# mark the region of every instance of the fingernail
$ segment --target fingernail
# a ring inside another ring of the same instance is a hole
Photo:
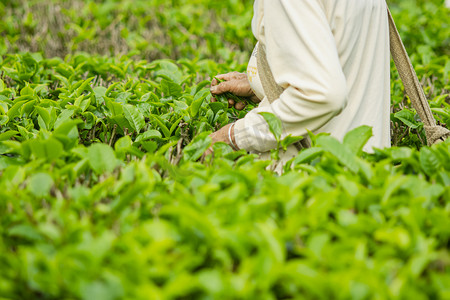
[[[215,92],[217,89],[217,87],[215,86],[211,87],[210,90],[211,92]]]

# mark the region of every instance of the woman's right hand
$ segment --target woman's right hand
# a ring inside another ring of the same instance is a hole
[[[215,96],[228,92],[230,92],[237,96],[242,97],[247,97],[253,102],[257,103],[261,101],[254,93],[250,86],[247,75],[246,73],[232,72],[230,73],[222,74],[218,75],[212,80],[211,85],[210,91],[212,95],[211,101],[216,103],[217,99],[216,100]],[[229,104],[234,106],[237,110],[241,110],[245,108],[246,103],[242,102],[237,102],[233,99],[228,99]],[[216,79],[223,80],[225,81],[220,82]]]

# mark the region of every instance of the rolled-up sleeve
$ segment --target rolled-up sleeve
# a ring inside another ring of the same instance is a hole
[[[284,92],[272,104],[262,105],[248,113],[245,118],[237,121],[235,128],[236,141],[238,146],[249,151],[265,152],[276,147],[276,141],[259,112],[269,112],[274,114],[281,120],[284,131],[283,135],[305,136],[308,130],[313,131],[317,130],[342,110],[347,102],[347,88],[346,79],[340,62],[335,40],[321,2],[317,0],[264,0],[263,32],[257,37],[265,47],[270,68],[278,85],[284,88]]]

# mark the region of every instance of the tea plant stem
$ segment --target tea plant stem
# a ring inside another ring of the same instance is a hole
[[[93,141],[95,139],[96,125],[94,125],[90,133],[90,140]]]
[[[417,130],[416,129],[416,134],[418,137],[421,143],[421,144],[425,144],[423,140],[419,131]]]
[[[116,134],[117,124],[114,124],[113,129],[109,142],[109,146],[112,146],[112,144]]]

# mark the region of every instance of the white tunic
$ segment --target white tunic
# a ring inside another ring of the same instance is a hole
[[[281,96],[271,104],[265,97],[258,107],[249,112],[246,117],[236,122],[235,129],[235,138],[238,146],[251,152],[264,153],[263,157],[268,158],[267,151],[276,148],[276,141],[259,112],[271,112],[281,119],[285,135],[306,136],[308,130],[314,133],[327,132],[341,141],[347,131],[362,125],[373,126],[373,136],[365,147],[365,151],[371,151],[372,147],[390,147],[390,61],[388,20],[385,0],[255,0],[252,27],[253,33],[259,42],[265,47],[270,68],[278,85],[285,89]],[[256,57],[252,54],[247,71],[252,88],[259,97],[264,95],[257,71]],[[282,157],[285,162],[298,152],[292,145]]]

